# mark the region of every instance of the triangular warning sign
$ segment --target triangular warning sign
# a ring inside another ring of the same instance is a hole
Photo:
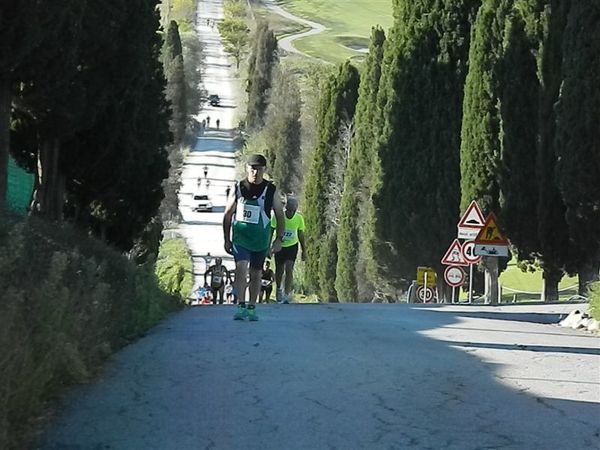
[[[464,258],[460,241],[457,239],[455,239],[445,254],[441,261],[442,264],[447,265],[457,265],[468,266],[469,264]]]
[[[484,226],[485,220],[481,210],[475,200],[473,200],[460,220],[458,224],[458,228],[480,228]]]
[[[496,217],[492,212],[487,218],[483,227],[475,240],[475,244],[484,244],[503,245],[507,245],[509,244],[505,237],[501,233],[498,227]]]

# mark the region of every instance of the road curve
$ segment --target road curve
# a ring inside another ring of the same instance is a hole
[[[275,3],[271,0],[263,0],[264,5],[273,12],[283,17],[299,23],[306,26],[310,27],[311,29],[305,32],[290,35],[283,38],[278,41],[281,48],[287,52],[299,54],[306,57],[323,61],[325,61],[321,59],[310,55],[301,51],[294,47],[293,42],[298,39],[316,35],[326,30],[326,27],[319,23],[299,17],[287,11]]]

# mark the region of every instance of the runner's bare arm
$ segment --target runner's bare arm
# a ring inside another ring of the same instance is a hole
[[[285,230],[285,218],[283,210],[283,206],[281,198],[277,188],[274,193],[273,202],[273,209],[276,219],[277,225],[275,234],[275,238],[272,245],[271,249],[272,253],[276,253],[280,251],[282,246],[282,241]]]
[[[233,250],[231,239],[231,228],[233,217],[237,204],[235,189],[233,189],[228,198],[224,213],[223,221],[224,243],[224,248],[227,253],[231,254]]]
[[[304,260],[305,258],[306,252],[305,254],[306,249],[305,244],[305,235],[303,230],[298,230],[298,238],[302,252],[301,259]]]

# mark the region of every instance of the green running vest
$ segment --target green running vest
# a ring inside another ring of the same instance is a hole
[[[256,198],[247,198],[242,194],[241,187],[241,183],[237,183],[236,188],[236,193],[237,205],[233,223],[233,239],[232,241],[234,245],[243,247],[253,252],[259,252],[267,250],[270,244],[271,238],[270,215],[271,211],[266,211],[265,203],[272,205],[272,199],[275,188],[269,181],[265,186],[261,194]]]

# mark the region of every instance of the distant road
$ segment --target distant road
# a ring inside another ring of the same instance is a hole
[[[229,270],[234,268],[232,257],[224,252],[222,226],[223,212],[226,202],[226,189],[233,186],[235,178],[235,148],[233,144],[234,122],[237,112],[238,99],[235,98],[235,70],[223,48],[218,30],[213,24],[222,18],[222,0],[198,1],[198,34],[203,46],[204,59],[202,80],[204,89],[210,94],[220,95],[221,106],[215,108],[207,103],[197,117],[198,122],[210,120],[205,131],[198,134],[196,143],[184,162],[179,199],[183,223],[179,225],[177,232],[184,237],[192,255],[195,278],[194,289],[203,284],[203,278],[209,253],[212,263],[217,255],[222,257]],[[192,209],[199,203],[193,199],[195,194],[208,194],[214,208],[213,212],[196,212]],[[206,177],[204,177],[204,167],[208,168]],[[207,18],[212,22],[209,26]],[[217,129],[217,119],[220,123]]]
[[[293,44],[294,41],[302,38],[316,35],[326,30],[327,29],[323,25],[297,16],[287,11],[275,3],[271,0],[262,0],[263,4],[273,12],[283,17],[299,23],[306,26],[310,27],[311,29],[305,32],[300,33],[287,36],[279,40],[279,46],[287,52],[299,54],[309,58],[322,60],[300,51]]]

